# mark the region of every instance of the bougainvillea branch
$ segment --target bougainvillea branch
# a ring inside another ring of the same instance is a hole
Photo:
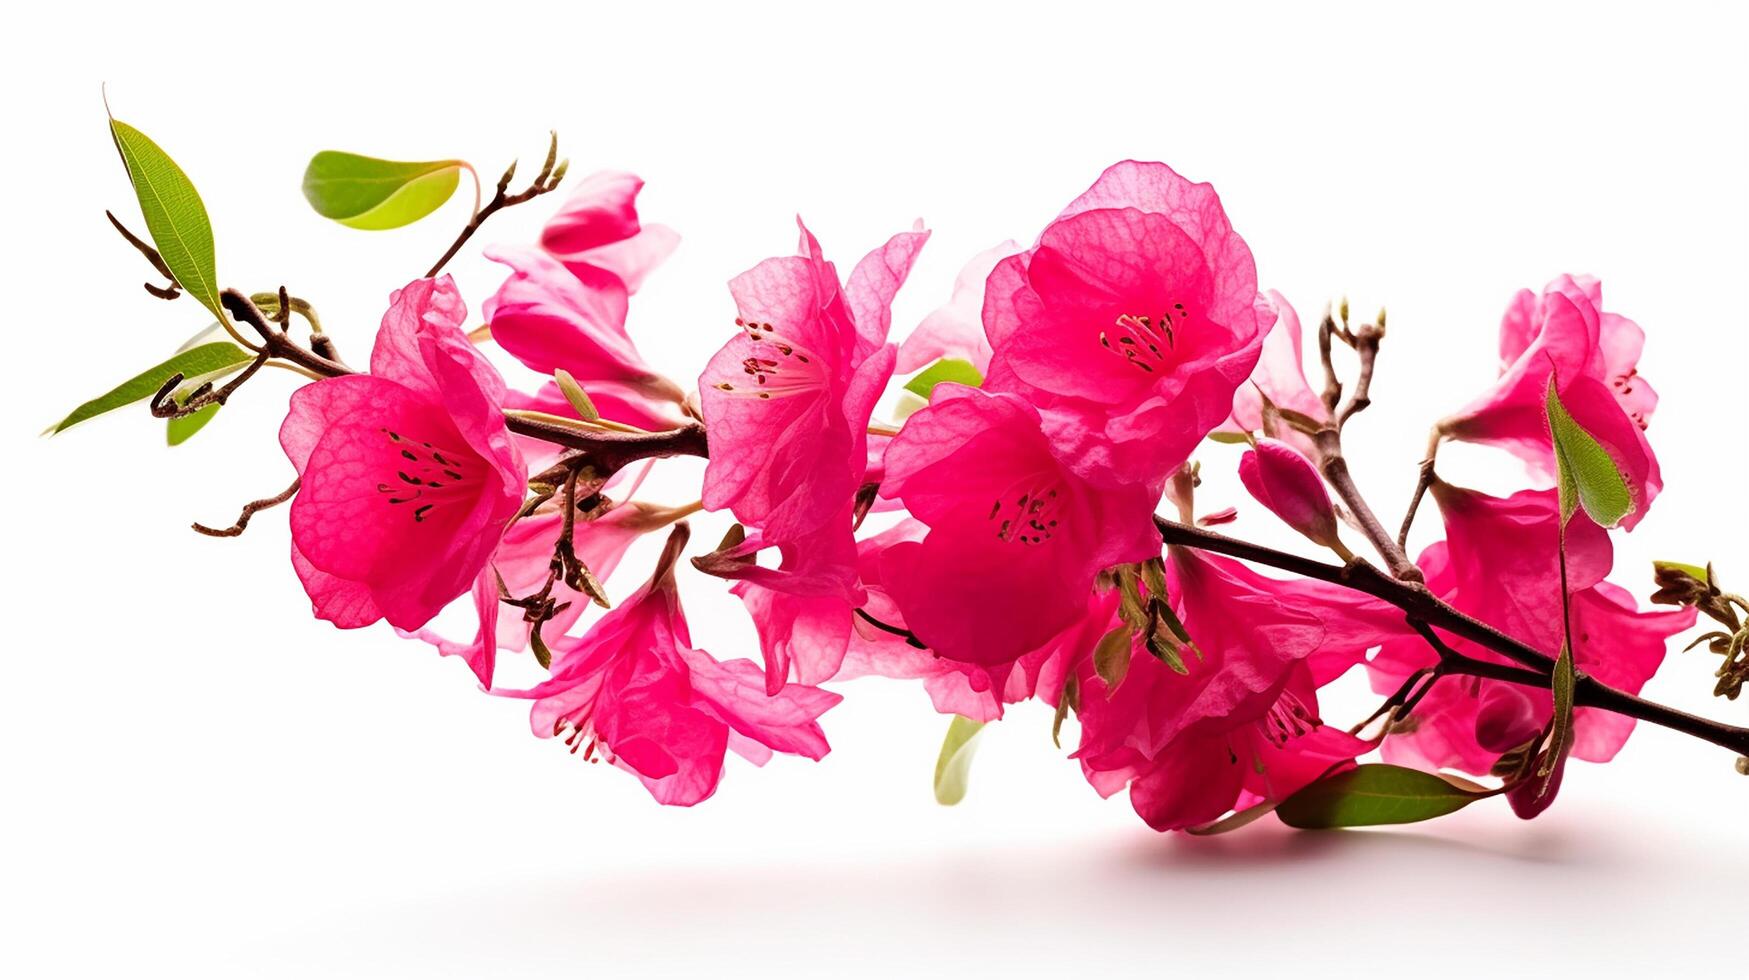
[[[1396,579],[1361,559],[1344,566],[1323,562],[1231,538],[1217,532],[1156,517],[1161,537],[1166,544],[1194,548],[1237,558],[1352,589],[1380,599],[1402,610],[1410,623],[1433,627],[1482,645],[1526,668],[1513,669],[1460,657],[1445,647],[1439,651],[1455,665],[1445,673],[1492,677],[1522,684],[1547,685],[1553,658],[1456,609],[1415,584]],[[1590,676],[1578,679],[1579,702],[1689,734],[1741,754],[1749,755],[1749,729],[1704,719],[1613,688]]]
[[[1370,404],[1386,320],[1352,324],[1346,300],[1317,329],[1321,389],[1306,380],[1299,315],[1280,293],[1259,291],[1254,260],[1213,190],[1155,162],[1111,166],[1024,247],[1009,243],[971,257],[947,302],[894,344],[892,303],[930,236],[921,223],[893,234],[843,273],[804,225],[795,254],[766,258],[729,280],[719,345],[691,390],[648,362],[626,326],[632,299],[679,241],[673,230],[640,219],[637,176],[607,170],[582,179],[532,243],[489,245],[484,255],[508,269],[471,328],[461,282],[438,274],[495,212],[554,192],[566,174],[554,139],[537,179],[512,195],[513,166],[426,276],[395,286],[366,362],[343,362],[309,299],[220,288],[206,215],[190,179],[142,132],[111,121],[153,242],[113,225],[172,284],[152,295],[187,292],[222,320],[167,360],[75,410],[55,431],[142,400],[184,440],[270,365],[304,377],[276,435],[297,480],[206,535],[237,536],[259,511],[288,502],[292,567],[317,616],[347,630],[380,623],[461,662],[491,697],[526,700],[533,733],[635,775],[662,804],[693,805],[716,793],[731,751],[757,764],[780,752],[820,760],[837,685],[864,674],[910,679],[953,721],[936,770],[938,801],[961,799],[977,730],[1034,698],[1053,708],[1052,741],[1079,722],[1073,757],[1096,792],[1127,792],[1137,815],[1158,831],[1229,832],[1270,813],[1300,828],[1415,822],[1498,796],[1528,819],[1554,802],[1569,759],[1607,762],[1644,720],[1749,756],[1749,731],[1640,698],[1671,640],[1705,614],[1721,626],[1695,640],[1722,656],[1715,692],[1735,698],[1749,672],[1743,599],[1720,590],[1710,567],[1661,563],[1651,611],[1612,581],[1613,535],[1635,528],[1664,482],[1646,433],[1657,398],[1637,374],[1640,327],[1604,308],[1598,281],[1569,275],[1512,299],[1500,329],[1501,372],[1458,411],[1440,410],[1403,525],[1392,535],[1354,482],[1342,435]],[[399,227],[436,212],[471,166],[460,160],[404,162],[324,150],[307,167],[303,191],[319,215],[364,230]],[[1231,464],[1261,513],[1343,560],[1331,564],[1208,529],[1236,518],[1243,500],[1198,511],[1202,472]],[[744,604],[760,658],[721,659],[695,644],[679,596],[718,582]],[[1493,446],[1524,464],[1522,488],[1500,498],[1449,482],[1432,461],[1446,439]],[[1353,727],[1325,721],[1318,692],[1349,673],[1364,675],[1384,704]],[[694,502],[650,501],[643,478],[672,456],[705,461]],[[660,557],[629,591],[615,574],[636,540],[661,535]],[[1437,504],[1445,536],[1413,557],[1405,541],[1423,499]],[[450,639],[430,624],[454,604],[473,615],[472,636]],[[531,686],[504,685],[499,660],[527,651]],[[505,359],[552,380],[517,391],[497,368]],[[693,548],[692,520],[726,523],[715,548]],[[1382,567],[1350,551],[1338,515],[1375,550]],[[1339,344],[1359,366],[1349,385],[1336,371]]]

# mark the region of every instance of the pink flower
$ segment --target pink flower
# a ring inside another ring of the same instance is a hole
[[[504,592],[515,599],[538,593],[548,581],[555,545],[562,533],[563,516],[556,501],[509,525],[488,563],[470,590],[479,627],[471,642],[451,641],[429,628],[404,634],[434,645],[442,655],[461,657],[489,687],[498,650],[520,651],[527,648],[531,626],[518,608],[505,615],[501,607]],[[572,529],[572,551],[599,582],[607,583],[633,542],[649,530],[666,524],[660,508],[637,501],[607,499],[608,492],[622,499],[635,493],[649,469],[649,465],[619,473],[602,488],[603,500],[596,510],[578,515]],[[559,610],[542,625],[542,637],[550,641],[564,635],[593,603],[592,598],[571,589],[561,577],[552,583],[552,596]]]
[[[543,230],[540,247],[493,247],[486,256],[509,266],[513,273],[483,307],[493,340],[528,367],[547,376],[562,368],[579,380],[608,419],[635,424],[643,423],[610,410],[630,410],[629,414],[671,418],[672,406],[684,402],[684,392],[649,366],[626,331],[629,296],[636,292],[644,277],[673,251],[679,237],[666,227],[640,225],[635,200],[644,183],[632,173],[600,172],[581,181],[567,203]]]
[[[837,673],[850,639],[852,613],[865,599],[856,579],[856,543],[853,538],[851,506],[847,503],[840,516],[818,529],[787,541],[769,542],[756,529],[741,543],[695,559],[693,564],[705,573],[737,581],[732,591],[743,600],[757,630],[767,670],[767,692],[775,694],[792,675],[802,683],[816,684],[830,679]],[[757,565],[757,553],[771,546],[779,549],[780,565],[774,569]]]
[[[1231,417],[1219,430],[1232,433],[1257,433],[1265,430],[1264,399],[1278,408],[1294,411],[1320,422],[1330,422],[1328,411],[1305,377],[1302,344],[1302,326],[1296,311],[1278,291],[1270,290],[1265,297],[1277,317],[1263,340],[1259,360],[1247,383],[1241,385],[1235,392]],[[1292,428],[1283,426],[1275,435],[1310,457],[1316,455],[1310,439]]]
[[[802,226],[800,255],[768,259],[729,283],[740,313],[736,323],[741,331],[712,358],[699,380],[700,398],[711,441],[711,458],[705,473],[703,500],[707,510],[730,509],[742,523],[762,529],[770,540],[783,540],[814,530],[839,513],[856,492],[867,463],[867,422],[893,367],[895,351],[884,343],[890,321],[890,302],[928,233],[920,231],[900,234],[859,262],[847,287],[841,289],[834,266],[825,260],[816,239]]]
[[[866,597],[860,608],[866,615],[853,619],[850,646],[834,679],[845,680],[866,676],[920,680],[936,711],[946,714],[958,714],[981,722],[1001,719],[1006,705],[1032,698],[1036,693],[1061,691],[1068,670],[1091,651],[1109,627],[1117,604],[1117,592],[1089,593],[1085,614],[1040,647],[995,670],[938,656],[900,634],[909,627],[881,577],[883,553],[896,543],[921,541],[929,529],[908,517],[890,529],[859,543],[858,565]]]
[[[1430,590],[1457,608],[1554,657],[1563,643],[1558,558],[1558,507],[1555,490],[1527,490],[1502,499],[1436,482],[1433,492],[1446,522],[1447,540],[1428,547],[1418,559]],[[1550,691],[1471,677],[1453,677],[1440,680],[1410,714],[1408,729],[1385,740],[1386,760],[1429,768],[1450,767],[1485,775],[1501,755],[1540,734],[1553,712]],[[1636,694],[1663,661],[1666,637],[1694,625],[1694,609],[1640,613],[1628,592],[1603,580],[1613,560],[1608,535],[1589,521],[1575,520],[1568,525],[1568,569],[1574,657],[1577,669],[1617,688]],[[1634,725],[1630,717],[1581,707],[1574,712],[1574,757],[1595,762],[1609,761],[1624,744]],[[1395,690],[1415,670],[1437,664],[1437,655],[1419,636],[1388,639],[1369,665],[1375,691]],[[1442,633],[1442,639],[1463,654],[1493,663],[1510,662],[1479,645]]]
[[[839,696],[813,687],[786,684],[774,697],[765,695],[760,667],[748,660],[719,661],[692,646],[672,572],[687,535],[684,523],[676,526],[649,582],[581,636],[556,643],[551,678],[530,690],[493,693],[535,699],[530,722],[537,737],[556,737],[570,730],[565,742],[593,760],[597,754],[638,777],[660,803],[684,806],[694,805],[715,793],[728,749],[760,765],[776,750],[818,760],[830,750],[816,719],[840,700]]]
[[[802,226],[799,256],[770,258],[731,282],[742,330],[711,359],[699,381],[702,411],[710,433],[711,457],[705,473],[702,499],[706,509],[728,509],[753,531],[743,546],[700,567],[743,580],[735,587],[755,619],[766,664],[768,689],[776,691],[791,674],[812,682],[835,674],[848,642],[852,610],[863,598],[857,585],[852,506],[868,467],[868,421],[894,366],[895,349],[886,343],[892,301],[929,234],[919,228],[896,236],[861,260],[843,286],[812,235]],[[780,549],[782,564],[775,572],[754,565],[755,552],[768,546]]]
[[[617,279],[592,285],[575,277],[564,265],[539,249],[498,247],[488,250],[487,256],[512,268],[512,274],[486,303],[484,309],[493,340],[529,368],[549,376],[560,368],[572,374],[591,394],[602,387],[617,386],[644,400],[679,402],[684,397],[675,384],[650,367],[625,330],[627,292]]]
[[[393,295],[373,348],[369,374],[326,379],[295,392],[279,440],[303,482],[291,509],[292,560],[318,615],[346,629],[385,619],[401,629],[417,629],[473,583],[523,500],[525,469],[499,406],[505,396],[503,381],[460,331],[466,309],[448,276],[435,280],[417,280]]]
[[[1185,460],[1198,441],[1230,415],[1234,393],[1257,361],[1268,310],[1259,310],[1255,268],[1249,249],[1232,229],[1211,185],[1191,183],[1164,165],[1129,161],[1112,166],[1047,228],[1031,250],[1000,261],[987,281],[983,321],[994,352],[986,389],[1026,393],[1040,407],[1070,419],[1053,437],[1078,467],[1109,482],[1158,482]]]
[[[599,273],[607,273],[619,281],[627,293],[635,293],[648,273],[669,256],[677,245],[680,237],[666,226],[641,224],[636,208],[636,199],[644,184],[641,178],[627,172],[601,171],[579,182],[564,207],[545,225],[540,245],[566,266],[578,279],[592,285],[602,282]]]
[[[881,576],[909,627],[940,657],[990,667],[1011,663],[1068,627],[1085,611],[1096,573],[1107,567],[1159,555],[1160,541],[1151,520],[1155,496],[1138,484],[1100,491],[1065,465],[1053,452],[1035,408],[1016,396],[946,384],[937,387],[930,406],[912,415],[888,449],[881,495],[898,499],[929,531],[920,542],[900,542],[883,552]]]
[[[1645,338],[1635,322],[1603,311],[1600,281],[1589,277],[1562,276],[1546,286],[1540,297],[1524,289],[1515,298],[1501,322],[1501,376],[1490,391],[1439,424],[1446,437],[1502,446],[1526,461],[1538,476],[1554,475],[1553,449],[1545,413],[1545,394],[1550,374],[1554,371],[1561,400],[1574,419],[1604,446],[1625,475],[1636,500],[1634,509],[1622,524],[1631,529],[1642,517],[1661,488],[1660,468],[1644,433],[1658,397],[1635,369]]]
[[[1239,468],[1240,480],[1251,495],[1290,526],[1314,542],[1327,547],[1339,547],[1339,541],[1334,509],[1318,472],[1304,456],[1284,442],[1265,437],[1256,439],[1254,448],[1243,455]]]
[[[901,373],[916,372],[941,358],[966,360],[983,375],[988,373],[992,352],[985,335],[981,317],[985,294],[985,283],[998,262],[1022,250],[1014,241],[1006,241],[974,256],[962,269],[956,278],[949,302],[929,313],[900,346],[896,370]]]
[[[1163,831],[1197,826],[1261,800],[1280,800],[1332,768],[1368,750],[1371,744],[1321,723],[1315,689],[1359,661],[1391,614],[1379,603],[1318,582],[1276,582],[1232,561],[1174,547],[1168,555],[1168,588],[1176,609],[1196,648],[1181,653],[1188,675],[1177,674],[1138,643],[1132,649],[1128,670],[1115,689],[1109,689],[1088,661],[1080,665],[1081,742],[1075,754],[1092,786],[1107,797],[1128,785],[1135,811],[1154,829]]]

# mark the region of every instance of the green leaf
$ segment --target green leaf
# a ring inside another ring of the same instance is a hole
[[[1601,444],[1573,419],[1559,399],[1552,376],[1546,391],[1546,409],[1557,462],[1560,505],[1563,523],[1580,507],[1600,526],[1613,527],[1635,510],[1632,493],[1620,469]]]
[[[229,342],[215,342],[188,349],[122,383],[104,394],[81,405],[60,422],[51,427],[48,434],[57,433],[86,420],[148,398],[155,394],[172,375],[180,374],[189,379],[217,372],[252,359],[250,352]]]
[[[167,420],[167,445],[176,446],[184,442],[207,425],[221,406],[215,403],[202,408],[190,415]]]
[[[1283,801],[1275,812],[1284,823],[1302,829],[1315,829],[1411,823],[1452,813],[1475,801],[1498,793],[1468,783],[1461,785],[1435,774],[1387,764],[1364,764],[1311,783]]]
[[[951,722],[945,737],[935,769],[934,792],[938,803],[949,806],[959,803],[966,794],[969,769],[976,746],[976,737],[986,724],[956,715]]]
[[[465,162],[458,160],[419,162],[397,162],[337,151],[321,151],[312,158],[303,177],[303,193],[317,213],[345,225],[362,230],[383,230],[406,226],[430,214],[447,201],[457,188]]]
[[[212,230],[206,210],[193,184],[172,158],[141,132],[124,123],[111,119],[112,136],[126,167],[153,243],[180,286],[223,321],[226,315],[220,305]]]
[[[1576,676],[1575,665],[1569,642],[1564,642],[1552,671],[1551,686],[1554,704],[1550,727],[1550,743],[1537,773],[1543,781],[1538,793],[1539,798],[1547,792],[1555,774],[1571,746]]]
[[[976,367],[968,361],[960,358],[941,358],[926,367],[902,387],[907,390],[927,400],[938,383],[949,382],[958,383],[973,387],[981,385],[983,377]]]

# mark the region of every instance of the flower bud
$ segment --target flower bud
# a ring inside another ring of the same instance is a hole
[[[1318,544],[1340,550],[1334,509],[1317,471],[1305,457],[1284,442],[1261,437],[1240,462],[1239,475],[1248,492],[1259,502],[1296,530]]]

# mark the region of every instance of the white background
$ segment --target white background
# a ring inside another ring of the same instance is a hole
[[[808,5],[770,11],[481,4],[449,10],[301,3],[266,12],[153,4],[32,6],[7,13],[5,203],[5,672],[0,688],[0,971],[13,976],[170,976],[1127,975],[1585,970],[1740,976],[1749,786],[1722,751],[1658,730],[1642,730],[1612,766],[1574,766],[1556,808],[1532,825],[1493,805],[1405,830],[1309,835],[1267,824],[1218,841],[1152,835],[1120,800],[1100,801],[1048,741],[1049,711],[1025,705],[986,734],[966,804],[937,808],[928,781],[944,723],[911,686],[857,681],[825,722],[835,750],[823,763],[734,764],[717,797],[693,811],[658,808],[630,776],[581,763],[527,733],[524,705],[480,696],[463,666],[377,630],[343,635],[314,620],[287,564],[283,510],[229,542],[190,534],[290,480],[272,437],[292,376],[262,378],[191,444],[171,451],[142,409],[45,441],[36,433],[78,402],[161,357],[204,322],[190,301],[155,302],[137,287],[148,271],[101,219],[106,206],[140,224],[98,98],[167,147],[196,181],[215,220],[221,279],[249,290],[284,284],[315,300],[345,352],[361,362],[388,291],[428,265],[466,215],[462,198],[414,229],[370,235],[321,222],[303,205],[297,182],[311,152],[330,146],[408,160],[463,155],[492,175],[514,154],[532,164],[553,126],[577,173],[624,166],[649,178],[643,213],[682,232],[683,247],[634,302],[631,329],[659,365],[689,379],[731,328],[727,277],[792,245],[799,210],[843,266],[920,215],[937,231],[898,306],[898,331],[942,301],[963,258],[1006,237],[1026,239],[1112,160],[1159,159],[1218,186],[1262,273],[1310,318],[1333,295],[1392,310],[1373,408],[1352,426],[1356,470],[1388,521],[1403,505],[1428,423],[1488,381],[1498,315],[1513,291],[1570,270],[1603,276],[1607,304],[1648,328],[1643,372],[1665,396],[1651,430],[1668,486],[1649,518],[1618,546],[1617,579],[1644,598],[1650,557],[1719,561],[1727,584],[1749,586],[1742,490],[1749,253],[1749,31],[1737,6],[1664,4],[1640,12],[1470,4],[1442,12],[1407,4],[1334,10],[1070,6]],[[696,637],[721,657],[756,654],[737,605],[706,581],[686,581]],[[1708,698],[1713,657],[1673,654],[1650,696],[1743,722],[1745,707]],[[1507,490],[1511,471],[1483,453],[1452,454],[1447,475]],[[472,246],[453,268],[475,310],[500,277]],[[529,239],[556,200],[494,218],[483,241]],[[1208,508],[1234,502],[1230,450],[1210,447]],[[698,469],[682,463],[653,492],[678,503]],[[640,551],[613,584],[622,596],[648,567]],[[1238,531],[1293,545],[1255,515]]]

